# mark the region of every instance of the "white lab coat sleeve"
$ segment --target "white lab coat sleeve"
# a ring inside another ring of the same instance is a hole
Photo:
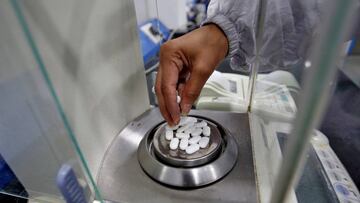
[[[301,63],[307,53],[309,47],[309,43],[314,36],[319,21],[321,16],[321,9],[323,0],[301,0],[296,1],[286,0],[266,0],[266,13],[261,47],[259,51],[260,63],[260,72],[268,72],[281,69],[288,70]],[[208,9],[207,18],[203,24],[214,23],[221,28],[227,37],[229,44],[228,57],[231,57],[231,68],[244,71],[246,67],[253,62],[255,53],[255,32],[257,23],[259,0],[211,0]]]
[[[215,24],[222,29],[228,40],[229,47],[228,52],[228,57],[229,57],[236,61],[236,65],[246,65],[246,58],[250,58],[253,53],[254,49],[254,36],[255,22],[257,14],[257,0],[212,0],[209,4],[207,14],[207,18],[203,24],[204,25],[211,23]]]

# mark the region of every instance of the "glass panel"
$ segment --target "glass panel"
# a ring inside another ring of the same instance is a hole
[[[126,125],[149,108],[145,77],[136,27],[136,20],[134,4],[131,0],[121,1],[115,0],[97,1],[81,0],[77,1],[67,0],[61,2],[44,0],[14,0],[0,2],[2,30],[0,30],[1,48],[1,73],[0,80],[2,89],[1,118],[5,125],[1,127],[1,155],[11,170],[6,172],[15,175],[24,188],[16,194],[31,198],[40,199],[39,195],[62,200],[55,183],[55,179],[59,169],[64,164],[70,164],[86,187],[86,194],[89,199],[102,200],[101,195],[107,196],[97,188],[95,179],[101,171],[104,157],[113,140]],[[6,192],[14,194],[13,190],[6,188]]]
[[[57,187],[58,175],[62,166],[69,165],[75,172],[80,185],[84,189],[86,201],[94,200],[93,190],[97,194],[96,198],[101,200],[85,160],[75,139],[73,132],[57,96],[44,62],[37,43],[34,38],[24,11],[32,13],[34,7],[26,7],[30,5],[20,1],[1,1],[1,49],[1,70],[0,78],[1,88],[1,125],[0,160],[1,182],[0,187],[1,193],[47,202],[64,202],[63,198]],[[41,5],[40,1],[34,1],[34,6]],[[31,29],[36,30],[35,26]]]
[[[255,10],[251,14],[250,19],[256,19],[255,23],[242,32],[241,44],[251,43],[249,47],[241,47],[243,52],[248,52],[247,61],[240,57],[233,60],[228,58],[218,65],[217,70],[206,83],[193,107],[200,110],[204,109],[245,113],[249,111],[251,132],[259,195],[261,202],[270,202],[272,197],[274,202],[284,201],[285,196],[292,202],[340,202],[343,197],[338,191],[345,193],[344,187],[331,183],[333,179],[343,178],[347,170],[356,182],[356,177],[349,172],[359,165],[346,163],[342,175],[335,174],[327,169],[327,165],[333,165],[324,156],[333,156],[332,161],[337,161],[336,155],[343,156],[336,145],[337,140],[330,141],[330,146],[336,150],[332,155],[324,155],[332,152],[324,135],[335,133],[329,127],[327,119],[336,117],[327,112],[323,124],[317,127],[326,103],[330,102],[330,108],[337,108],[336,111],[350,111],[342,107],[332,107],[333,98],[339,106],[339,102],[334,97],[341,91],[345,91],[334,78],[334,65],[338,64],[341,71],[340,79],[346,76],[353,83],[345,88],[358,87],[359,79],[356,69],[358,61],[355,55],[348,56],[343,66],[340,55],[346,52],[342,45],[349,39],[344,36],[351,27],[355,27],[350,16],[354,13],[355,1],[328,1],[326,6],[315,1],[270,1],[264,0],[254,6]],[[147,76],[151,103],[156,105],[156,99],[152,91],[158,65],[159,45],[169,40],[183,35],[198,27],[205,14],[207,7],[206,1],[167,1],[139,1],[135,1],[142,52]],[[352,122],[357,123],[358,114],[345,117],[350,127],[357,128]],[[186,22],[186,26],[168,24],[172,19],[176,22]],[[350,149],[354,155],[357,151],[355,138]],[[185,11],[181,9],[185,4],[187,20],[182,21]],[[341,162],[350,162],[349,159],[339,157]],[[335,91],[335,95],[329,98],[330,91]],[[217,5],[227,7],[218,0]],[[250,30],[250,36],[242,36]],[[331,128],[338,126],[343,127],[332,123]],[[151,57],[146,56],[152,49]],[[324,152],[323,148],[329,149],[330,152]],[[278,174],[286,176],[279,179]],[[349,102],[354,110],[354,103]],[[206,8],[197,10],[198,6]],[[350,143],[344,141],[341,145]],[[290,185],[296,181],[297,185]],[[254,50],[248,48],[255,46]],[[296,171],[300,171],[296,177]],[[350,133],[359,134],[355,131]],[[356,54],[357,47],[354,48]]]
[[[333,92],[329,99],[329,104],[325,112],[324,118],[319,127],[317,139],[313,141],[316,150],[321,154],[320,159],[324,166],[324,171],[329,174],[328,179],[329,183],[334,189],[340,201],[345,202],[347,201],[352,202],[360,201],[360,196],[359,191],[360,183],[359,174],[360,160],[358,155],[360,151],[360,113],[359,109],[360,93],[359,79],[360,71],[359,54],[358,50],[359,44],[356,43],[358,35],[350,42],[346,48],[347,54],[344,63],[340,64],[336,79],[333,84]]]
[[[263,26],[265,30],[259,54],[260,64],[252,99],[250,119],[255,157],[257,167],[260,197],[263,202],[269,202],[272,194],[272,202],[283,202],[285,197],[291,202],[339,202],[339,195],[335,185],[328,181],[332,174],[326,169],[327,163],[321,154],[324,152],[318,148],[331,149],[327,143],[326,137],[318,130],[312,130],[320,118],[327,102],[332,100],[327,100],[327,95],[335,88],[333,76],[336,64],[342,64],[342,59],[338,56],[344,54],[343,44],[348,40],[345,36],[351,27],[355,27],[354,20],[349,13],[355,12],[354,1],[349,1],[339,6],[337,1],[331,1],[327,7],[320,5],[322,20],[320,26],[317,18],[313,18],[314,14],[318,15],[319,11],[310,10],[315,4],[311,1],[293,1],[289,3],[272,4],[267,1],[262,1],[266,3],[266,13],[260,13],[266,16]],[[294,183],[298,183],[296,187],[285,187],[284,184]],[[311,144],[307,144],[309,137],[313,137]],[[295,177],[296,171],[300,173]],[[284,18],[281,14],[289,17]],[[330,155],[336,157],[334,153]]]
[[[342,106],[332,107],[333,99],[340,105],[336,98],[336,94],[343,95],[350,87],[352,92],[348,94],[354,97],[355,102],[349,102],[354,110],[357,100],[355,96],[359,83],[359,74],[356,68],[359,62],[355,54],[347,57],[344,64],[339,56],[345,54],[344,44],[350,38],[345,36],[351,28],[356,27],[351,16],[355,11],[355,1],[328,1],[326,6],[315,1],[264,1],[260,2],[252,17],[258,21],[248,28],[253,31],[251,36],[240,38],[240,43],[244,46],[241,51],[249,54],[244,64],[242,58],[225,59],[217,68],[205,85],[193,108],[245,113],[249,111],[253,150],[257,176],[258,190],[261,202],[270,202],[273,193],[274,202],[284,201],[285,196],[292,202],[333,202],[346,201],[337,190],[345,193],[346,189],[331,182],[334,177],[343,177],[334,174],[326,168],[329,163],[323,158],[324,154],[322,148],[332,150],[327,143],[327,139],[323,134],[331,134],[335,131],[346,128],[341,125],[335,125],[327,119],[336,117],[337,111],[346,112],[350,111]],[[140,6],[146,5],[138,1],[137,8],[138,20],[141,36],[144,10],[148,9],[158,13],[153,15],[162,21],[165,15],[167,20],[180,17],[177,13],[166,14],[168,10],[160,7],[167,4],[161,1],[150,1],[145,9]],[[335,71],[335,63],[341,69],[340,80],[346,76],[353,84],[346,83],[346,89],[334,80]],[[343,119],[350,121],[342,123],[356,129],[360,126],[350,123],[357,123],[359,115],[354,113]],[[324,124],[317,126],[328,101],[331,108],[338,108],[334,111],[325,114]],[[150,73],[158,67],[157,60],[158,46],[154,45],[157,49],[155,53],[155,65],[147,66],[148,60],[144,59],[146,70]],[[355,143],[359,146],[355,138],[351,138],[352,143],[351,154],[355,154],[359,150]],[[156,73],[148,75],[149,87],[153,86]],[[350,170],[360,165],[347,163],[343,171]],[[342,147],[334,145],[341,142],[335,139],[329,144],[334,150]],[[192,11],[191,4],[202,3],[202,1],[188,1],[188,11]],[[346,156],[335,150],[333,161],[337,161],[337,156]],[[351,159],[342,157],[338,160],[350,163]],[[222,8],[227,6],[220,1],[216,4]],[[340,145],[349,145],[349,141],[342,141]],[[179,29],[170,27],[171,31],[176,33]],[[334,96],[328,97],[331,91],[336,91]],[[156,41],[161,44],[170,38]],[[192,23],[188,12],[188,25]],[[279,173],[289,176],[283,177],[278,178]],[[332,129],[338,126],[335,130],[330,131],[328,121]],[[359,131],[352,131],[352,137]],[[188,26],[184,33],[191,31]],[[297,181],[298,185],[288,185]],[[247,48],[255,46],[254,51]],[[152,25],[160,30],[156,23]],[[197,29],[200,24],[194,23]],[[357,174],[349,174],[356,178]],[[354,196],[358,194],[354,188]],[[323,133],[325,127],[328,133]],[[358,199],[348,199],[354,202]],[[247,42],[252,46],[246,47]],[[143,42],[143,56],[145,54]],[[356,54],[358,46],[354,48]],[[296,177],[296,171],[300,171]]]
[[[359,56],[360,54],[360,46],[358,36],[360,31],[357,31],[356,35],[353,39],[349,41],[346,48],[347,54],[343,66],[340,66],[341,71],[348,79],[358,87],[360,86],[360,72],[358,66],[360,62]]]

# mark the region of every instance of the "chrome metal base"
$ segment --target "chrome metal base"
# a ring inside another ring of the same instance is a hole
[[[149,177],[142,169],[138,161],[137,151],[140,143],[149,131],[155,126],[164,121],[158,109],[154,108],[144,113],[129,123],[119,134],[110,145],[105,155],[98,173],[97,184],[101,192],[104,199],[116,202],[141,203],[184,203],[182,202],[192,203],[207,202],[205,203],[232,202],[239,202],[250,203],[257,202],[257,194],[255,173],[252,152],[249,124],[249,118],[247,114],[234,113],[214,111],[191,111],[190,115],[198,116],[208,118],[215,121],[229,132],[236,141],[238,152],[237,160],[233,169],[225,176],[216,182],[207,186],[188,189],[170,187],[164,184],[160,184]],[[207,172],[207,174],[213,174],[213,168]]]
[[[166,142],[161,135],[163,134],[165,126],[163,124],[149,131],[141,142],[138,149],[138,159],[141,166],[146,173],[155,180],[167,185],[186,188],[189,187],[197,187],[207,185],[216,181],[225,176],[233,167],[237,159],[238,151],[236,143],[233,137],[223,128],[220,125],[208,120],[205,118],[198,118],[206,121],[211,129],[211,134],[210,144],[208,148],[200,150],[192,155],[188,155],[179,150],[173,151],[169,149]],[[161,145],[158,143],[164,143]]]

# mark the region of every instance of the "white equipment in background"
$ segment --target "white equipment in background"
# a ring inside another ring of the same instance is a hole
[[[298,92],[299,86],[294,77],[290,73],[283,71],[275,71],[274,73],[259,75],[255,91],[252,107],[252,111],[271,118],[272,117],[285,121],[291,120],[294,116],[296,112],[296,106],[294,100],[289,92],[292,91]],[[225,73],[215,71],[210,77],[204,86],[198,99],[195,104],[196,109],[203,109],[218,110],[236,112],[246,112],[248,109],[248,99],[247,101],[249,82],[249,77],[244,75]],[[282,84],[277,83],[273,81],[281,81]]]
[[[259,146],[256,143],[265,143],[260,152],[255,149],[255,161],[269,159],[267,170],[277,171],[277,167],[281,156],[280,144],[276,135],[280,132],[289,134],[291,130],[291,126],[289,123],[295,115],[297,109],[293,98],[290,92],[297,94],[300,88],[296,80],[290,73],[283,71],[276,71],[269,74],[263,74],[258,76],[254,93],[254,97],[251,110],[254,113],[251,119],[256,119],[259,125],[252,129],[254,134],[264,134],[262,142],[255,141],[262,138],[259,137],[253,140],[255,146]],[[249,83],[249,77],[243,75],[223,73],[215,71],[206,83],[195,105],[197,109],[202,109],[219,110],[235,112],[246,112],[248,108],[247,96]],[[330,146],[327,137],[319,131],[316,130],[311,142],[312,145],[325,173],[330,186],[340,202],[359,202],[360,194],[353,181],[335,153]],[[259,184],[262,192],[266,191],[266,180],[263,179],[262,184]],[[266,124],[257,118],[261,118],[267,120]],[[254,131],[264,131],[263,133],[254,133]],[[260,170],[265,167],[257,167]],[[265,175],[265,172],[259,172]],[[269,154],[273,156],[268,157]]]
[[[311,142],[313,147],[316,152],[319,159],[326,173],[330,183],[334,190],[337,197],[341,203],[351,203],[360,202],[360,194],[355,184],[345,168],[335,153],[332,149],[327,138],[324,134],[319,131],[315,131],[316,135],[312,138]]]

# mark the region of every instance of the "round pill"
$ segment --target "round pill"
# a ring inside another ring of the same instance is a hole
[[[210,136],[210,127],[209,126],[205,126],[205,128],[204,126],[202,132],[204,136]]]
[[[181,150],[184,150],[188,147],[189,141],[187,138],[182,138],[184,139],[181,139],[179,147]]]
[[[200,141],[201,137],[202,136],[195,136],[191,138],[190,137],[189,142],[191,144],[196,144]]]
[[[180,139],[186,138],[187,139],[191,136],[189,134],[181,133],[176,133],[176,135],[175,136]]]
[[[198,123],[195,123],[195,127],[199,127],[198,128],[207,126],[207,124],[204,120]]]
[[[187,154],[192,154],[199,150],[200,148],[201,147],[197,144],[191,144],[193,145],[189,145],[185,150]]]
[[[178,148],[179,143],[179,139],[178,138],[174,138],[170,141],[170,145],[169,146],[171,150],[174,150]]]
[[[200,148],[204,148],[208,146],[210,140],[209,137],[202,137],[199,142],[199,144]]]
[[[165,134],[165,136],[166,140],[170,140],[173,139],[173,131],[171,130],[167,130]]]

